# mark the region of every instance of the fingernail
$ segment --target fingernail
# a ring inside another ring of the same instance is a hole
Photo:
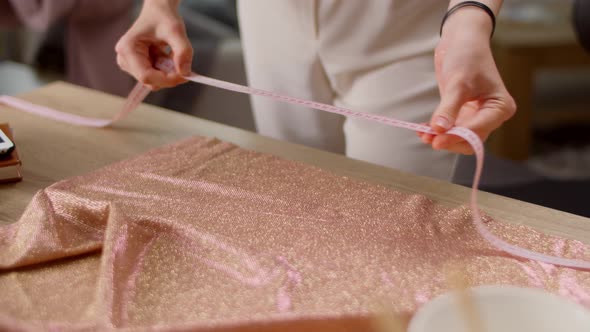
[[[451,124],[449,120],[441,116],[440,116],[436,118],[435,123],[436,125],[441,127],[447,130],[451,128]]]
[[[184,75],[189,75],[191,71],[191,64],[189,63],[184,63],[181,68],[183,76]]]

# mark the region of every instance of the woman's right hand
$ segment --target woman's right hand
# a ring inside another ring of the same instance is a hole
[[[182,77],[190,74],[193,54],[192,46],[186,34],[184,23],[178,12],[178,7],[180,0],[145,0],[140,15],[132,26],[121,38],[116,45],[117,61],[120,68],[131,75],[140,82],[154,90],[161,88],[172,87],[187,81]],[[156,58],[163,55],[167,45],[171,50],[171,56],[175,64],[176,71],[168,73],[154,68],[153,64]]]

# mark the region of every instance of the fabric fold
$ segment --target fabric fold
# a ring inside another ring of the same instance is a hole
[[[541,288],[566,297],[590,307],[590,272],[514,258],[498,250],[478,235],[468,207],[447,208],[421,195],[412,195],[331,173],[322,169],[247,150],[216,139],[195,137],[105,167],[96,171],[59,182],[37,193],[18,222],[0,229],[0,328],[26,331],[33,330],[93,331],[116,330],[133,331],[150,330],[279,331],[287,328],[337,332],[352,326],[369,326],[371,309],[378,303],[386,303],[401,314],[409,315],[434,297],[448,290],[445,271],[450,264],[462,264],[470,285],[501,284]],[[581,259],[590,258],[587,244],[545,235],[526,227],[485,219],[491,231],[512,243],[542,253]]]

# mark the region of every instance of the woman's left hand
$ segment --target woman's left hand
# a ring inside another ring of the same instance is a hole
[[[515,102],[506,89],[493,59],[489,39],[492,28],[491,20],[486,13],[477,8],[463,8],[452,15],[445,24],[442,36],[435,52],[435,65],[441,100],[432,117],[429,125],[439,134],[437,135],[418,133],[423,142],[438,150],[442,149],[463,154],[474,153],[469,144],[458,136],[444,133],[455,125],[468,128],[475,132],[483,141],[504,122],[513,116],[516,110]]]

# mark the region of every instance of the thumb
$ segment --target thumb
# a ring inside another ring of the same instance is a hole
[[[450,86],[446,88],[441,97],[441,101],[431,118],[430,125],[437,133],[443,133],[452,128],[454,125],[461,108],[466,101],[465,95],[461,89]]]
[[[173,59],[178,73],[185,76],[190,74],[192,65],[193,50],[190,42],[187,37],[185,33],[180,33],[170,36],[169,41],[169,45],[172,51]]]

